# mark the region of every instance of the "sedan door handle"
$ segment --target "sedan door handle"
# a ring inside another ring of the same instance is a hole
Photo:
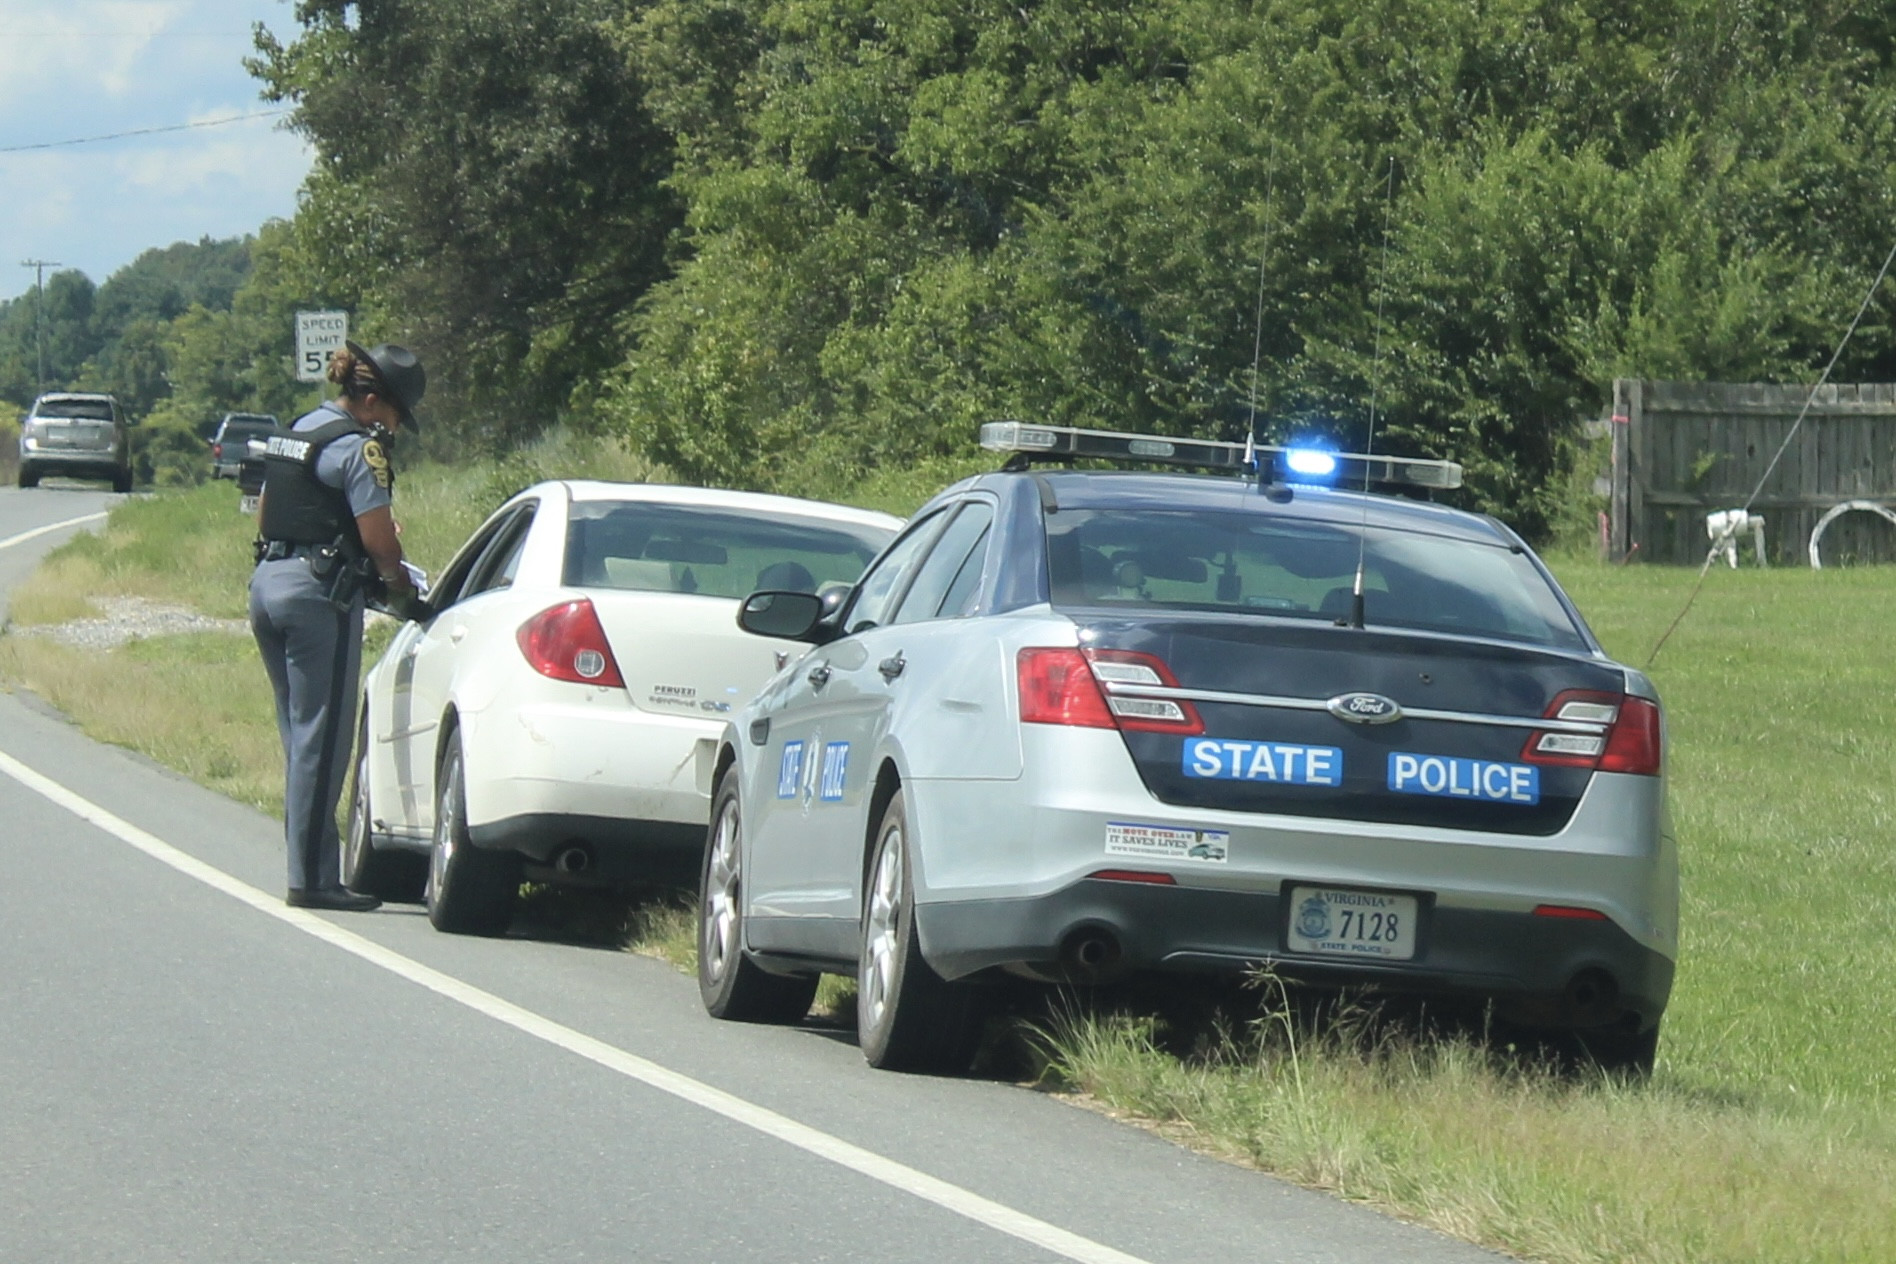
[[[901,675],[907,663],[899,650],[895,655],[882,661],[878,666],[878,670],[885,680],[892,681]]]
[[[458,625],[451,630],[449,635],[452,642],[458,643],[464,639],[467,634],[467,629],[465,625]]]
[[[811,668],[805,677],[813,687],[819,689],[826,685],[831,675],[831,668],[826,663],[819,663]]]

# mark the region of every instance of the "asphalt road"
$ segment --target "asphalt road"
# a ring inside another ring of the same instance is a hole
[[[417,908],[396,905],[371,915],[316,915],[282,907],[281,826],[129,753],[92,742],[30,699],[0,693],[0,1261],[47,1261],[1099,1261],[1461,1264],[1496,1257],[1363,1209],[1194,1155],[1138,1130],[1009,1084],[872,1073],[845,1032],[719,1025],[702,1013],[692,980],[650,958],[528,939],[487,940],[437,935]],[[0,596],[81,524],[20,539],[27,531],[98,512],[117,498],[89,491],[0,489]]]

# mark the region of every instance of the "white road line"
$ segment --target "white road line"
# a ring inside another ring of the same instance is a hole
[[[109,515],[102,511],[69,519],[40,527],[0,540],[0,549],[6,549],[62,529],[105,519]]]
[[[312,936],[497,1021],[647,1085],[888,1186],[1080,1264],[1146,1264],[1142,1260],[855,1145],[553,1021],[335,925],[309,911],[290,908],[274,897],[176,848],[49,779],[1,752],[0,772],[67,811],[181,873]]]

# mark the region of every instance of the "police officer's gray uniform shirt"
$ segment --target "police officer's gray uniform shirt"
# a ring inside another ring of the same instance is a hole
[[[355,732],[363,611],[361,596],[344,610],[325,596],[327,585],[312,574],[310,556],[302,554],[258,564],[250,583],[249,618],[275,694],[279,730],[286,757],[285,827],[290,890],[332,890],[341,886],[339,843],[335,814]],[[387,456],[369,436],[351,433],[333,441],[319,454],[314,472],[320,482],[343,492],[353,516],[392,504]],[[294,431],[316,430],[348,415],[327,404],[294,422]]]

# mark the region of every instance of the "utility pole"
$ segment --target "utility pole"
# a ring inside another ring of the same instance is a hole
[[[35,311],[38,394],[45,394],[45,362],[43,332],[43,284],[44,270],[49,267],[57,268],[63,265],[56,261],[34,259],[21,262],[21,266],[34,268],[36,272],[36,296]]]

